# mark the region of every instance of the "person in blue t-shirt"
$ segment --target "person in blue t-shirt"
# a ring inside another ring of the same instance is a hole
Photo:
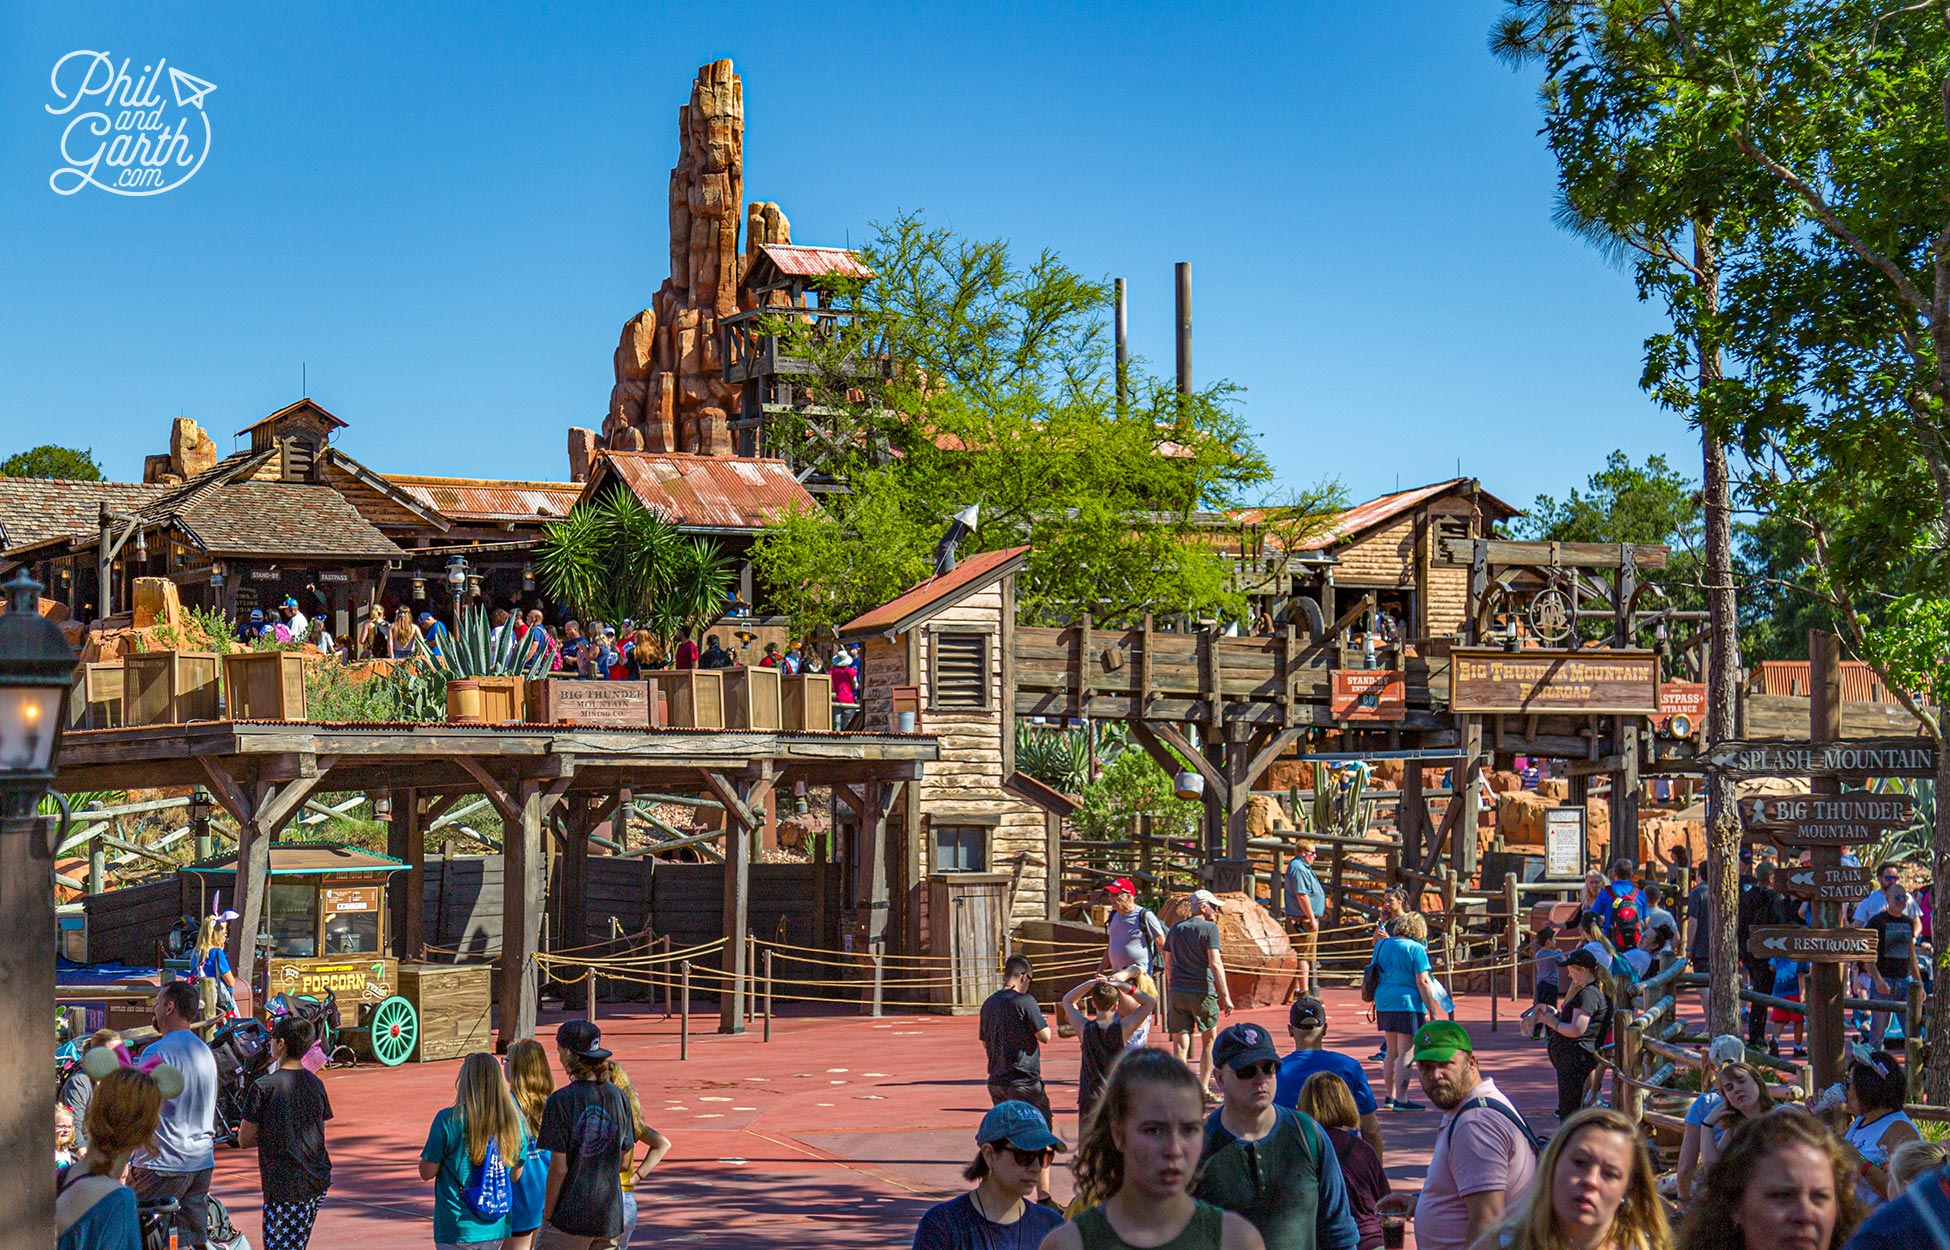
[[[1413,1036],[1425,1019],[1440,1012],[1425,943],[1407,935],[1412,931],[1426,934],[1426,923],[1417,913],[1406,913],[1387,922],[1388,937],[1375,948],[1372,960],[1378,972],[1372,1015],[1385,1037],[1384,1082],[1385,1103],[1392,1111],[1418,1111],[1424,1106],[1408,1098],[1410,1073],[1409,1053]]]
[[[1383,1155],[1383,1142],[1377,1114],[1377,1104],[1360,1062],[1348,1055],[1323,1048],[1327,1018],[1324,1006],[1318,998],[1303,996],[1295,1000],[1289,1012],[1289,1034],[1296,1049],[1281,1061],[1274,1098],[1274,1105],[1296,1110],[1301,1090],[1308,1078],[1318,1072],[1329,1072],[1343,1079],[1352,1095],[1359,1118],[1359,1132],[1379,1157]]]

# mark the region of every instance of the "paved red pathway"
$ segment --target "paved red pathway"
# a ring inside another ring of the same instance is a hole
[[[922,1210],[965,1187],[958,1173],[974,1152],[973,1131],[988,1102],[975,1019],[927,1015],[780,1017],[769,1046],[756,1027],[742,1036],[693,1034],[690,1060],[678,1062],[677,1021],[638,1007],[604,1012],[603,1035],[635,1080],[648,1120],[674,1140],[673,1153],[639,1190],[642,1219],[635,1245],[688,1242],[707,1247],[796,1247],[808,1244],[905,1247]],[[335,1179],[312,1242],[319,1247],[427,1245],[431,1240],[431,1184],[419,1180],[414,1166],[433,1113],[451,1101],[456,1062],[386,1068],[366,1067],[323,1074],[337,1115],[327,1128]],[[1459,1018],[1471,1026],[1484,1067],[1540,1127],[1547,1127],[1555,1089],[1541,1045],[1521,1038],[1506,999],[1501,1030],[1490,1032],[1486,998],[1461,999]],[[1383,1114],[1388,1172],[1399,1189],[1420,1186],[1439,1113]],[[255,1156],[230,1149],[219,1153],[215,1189],[255,1245],[262,1246]],[[1330,1045],[1365,1059],[1377,1049],[1354,990],[1329,991]],[[1075,1042],[1060,1038],[1045,1049],[1044,1067],[1065,1139],[1074,1141]],[[1284,1008],[1242,1014],[1284,1037]],[[1057,1186],[1067,1196],[1069,1178],[1059,1168]],[[544,1019],[545,1039],[558,1016]]]

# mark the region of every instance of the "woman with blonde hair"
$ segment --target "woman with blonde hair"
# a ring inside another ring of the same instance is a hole
[[[163,1097],[157,1079],[148,1072],[126,1066],[106,1075],[96,1085],[84,1120],[90,1146],[86,1155],[60,1178],[56,1209],[59,1250],[94,1250],[98,1247],[140,1246],[141,1238],[136,1196],[121,1180],[134,1151],[150,1146],[160,1120]]]
[[[619,1173],[623,1194],[624,1229],[616,1244],[617,1250],[628,1250],[638,1222],[638,1204],[634,1189],[635,1183],[656,1166],[671,1148],[670,1140],[645,1122],[639,1099],[627,1074],[621,1066],[612,1060],[609,1066],[609,1081],[626,1095],[630,1104],[634,1136]],[[634,1148],[637,1143],[647,1144],[650,1148],[640,1163],[635,1159]]]
[[[1616,1110],[1596,1106],[1579,1111],[1564,1122],[1543,1153],[1533,1185],[1522,1208],[1497,1232],[1480,1244],[1499,1250],[1670,1250],[1672,1238],[1650,1160],[1632,1121]]]
[[[1373,1250],[1384,1243],[1377,1203],[1392,1191],[1380,1155],[1359,1133],[1360,1115],[1350,1087],[1338,1074],[1320,1070],[1307,1078],[1298,1096],[1296,1109],[1319,1122],[1338,1157],[1351,1212],[1359,1231],[1357,1250]]]
[[[1682,1250],[1840,1250],[1866,1213],[1854,1193],[1854,1167],[1841,1141],[1816,1118],[1795,1108],[1784,1108],[1740,1124],[1727,1134],[1719,1160],[1707,1170],[1693,1202],[1679,1244]]]
[[[388,636],[391,658],[406,658],[416,654],[418,647],[424,640],[421,630],[414,620],[410,609],[402,604],[396,611]]]
[[[350,651],[353,657],[359,659],[388,659],[393,658],[384,609],[377,602],[369,604],[355,634],[354,644]]]
[[[503,1250],[529,1250],[541,1225],[550,1153],[538,1145],[543,1108],[556,1087],[545,1048],[534,1039],[521,1039],[511,1044],[504,1060],[511,1094],[522,1119],[527,1138],[520,1177],[515,1184],[509,1219],[511,1231]]]
[[[527,1135],[499,1063],[488,1053],[467,1055],[457,1076],[455,1102],[435,1115],[419,1164],[420,1179],[435,1181],[434,1241],[437,1249],[501,1246],[510,1233],[511,1202],[494,1213],[481,1211],[470,1198],[477,1172],[485,1168],[489,1180],[497,1169],[503,1171],[509,1188],[521,1178]]]
[[[1890,1156],[1887,1171],[1893,1183],[1891,1198],[1907,1190],[1918,1180],[1929,1173],[1950,1163],[1950,1142],[1917,1139],[1905,1142],[1896,1148]]]
[[[233,913],[226,912],[207,916],[202,921],[193,957],[193,968],[199,980],[199,992],[206,1018],[220,1011],[225,1015],[236,1015],[235,989],[238,982],[227,957],[228,919]]]
[[[1205,1109],[1199,1080],[1183,1062],[1163,1049],[1126,1049],[1114,1063],[1098,1102],[1084,1127],[1074,1160],[1080,1214],[1045,1237],[1040,1250],[1124,1250],[1128,1247],[1168,1247],[1172,1250],[1265,1250],[1261,1235],[1245,1218],[1195,1199],[1191,1193],[1204,1143]]]
[[[1728,1136],[1741,1125],[1763,1117],[1776,1106],[1765,1075],[1755,1066],[1743,1061],[1722,1065],[1715,1079],[1722,1102],[1705,1118],[1704,1127],[1709,1130],[1700,1140],[1699,1162],[1702,1169],[1710,1168],[1726,1152]]]

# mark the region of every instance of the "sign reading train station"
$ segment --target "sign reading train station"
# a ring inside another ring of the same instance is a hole
[[[1452,709],[1459,713],[1602,713],[1651,716],[1659,712],[1657,660],[1651,651],[1614,649],[1547,650],[1529,649],[1514,652],[1493,648],[1456,648],[1451,653]]]
[[[1779,845],[1790,847],[1841,847],[1877,841],[1887,831],[1908,827],[1914,817],[1910,795],[1866,792],[1853,792],[1834,795],[1778,795],[1749,797],[1740,801],[1740,812],[1744,825]]]
[[[1781,927],[1755,927],[1748,940],[1748,952],[1755,957],[1765,959],[1781,958],[1814,963],[1844,963],[1875,959],[1879,938],[1873,929],[1813,929],[1796,926]]]
[[[1776,888],[1792,896],[1819,902],[1839,902],[1853,904],[1877,889],[1872,868],[1858,865],[1833,865],[1826,866],[1795,867],[1775,873],[1774,884]]]

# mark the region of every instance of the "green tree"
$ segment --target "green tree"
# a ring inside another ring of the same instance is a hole
[[[1087,609],[1106,621],[1129,621],[1148,611],[1214,616],[1236,614],[1240,601],[1214,548],[1199,541],[1199,510],[1227,507],[1271,475],[1237,409],[1237,390],[1222,381],[1186,397],[1132,367],[1130,396],[1120,406],[1112,377],[1108,286],[1073,272],[1050,251],[1022,264],[1004,241],[971,241],[907,215],[880,228],[862,251],[876,279],[839,285],[823,302],[852,317],[811,319],[784,311],[770,323],[792,354],[814,361],[809,414],[798,427],[785,415],[768,432],[774,450],[813,455],[848,488],[823,510],[789,514],[760,536],[753,557],[777,604],[803,629],[840,622],[929,575],[935,544],[957,510],[980,503],[980,524],[963,554],[1028,543],[1034,548],[1017,590],[1023,619],[1055,622]]]
[[[13,477],[84,481],[101,481],[103,475],[90,450],[80,450],[53,444],[43,444],[0,460],[0,477]]]
[[[565,519],[547,525],[537,551],[536,570],[548,595],[566,602],[586,620],[601,620],[619,628],[625,619],[634,619],[668,643],[681,626],[697,632],[724,612],[735,580],[735,570],[718,545],[707,538],[684,535],[619,483],[595,501],[576,505]]]

